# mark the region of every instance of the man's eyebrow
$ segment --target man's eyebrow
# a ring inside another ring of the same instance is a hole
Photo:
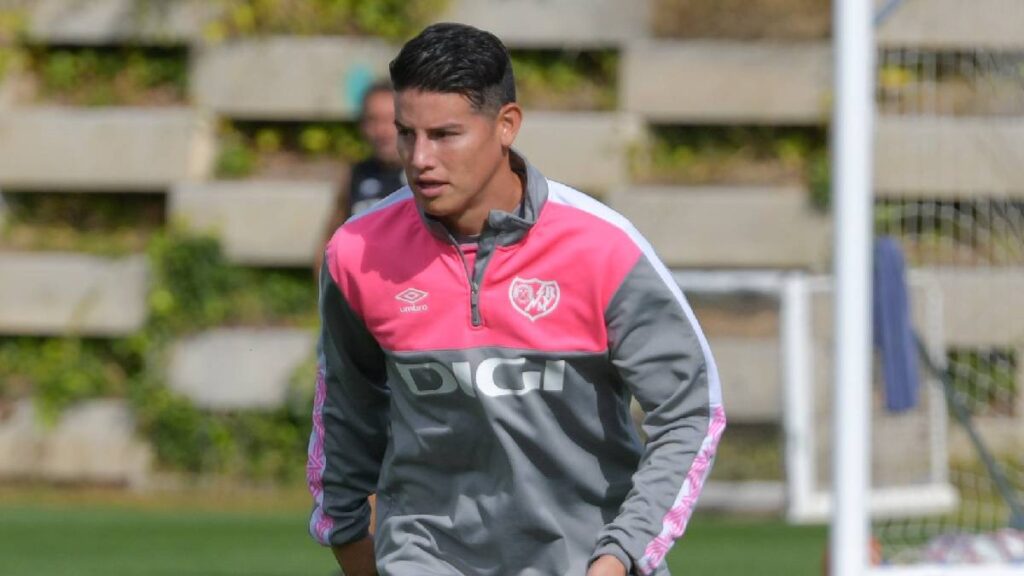
[[[430,131],[447,131],[460,129],[462,125],[458,123],[449,123],[434,127],[431,127],[426,130]]]
[[[430,131],[434,132],[439,131],[445,131],[458,130],[462,128],[462,124],[458,123],[448,123],[442,125],[425,128],[426,131]],[[396,119],[394,122],[395,126],[399,129],[407,129],[409,128]]]

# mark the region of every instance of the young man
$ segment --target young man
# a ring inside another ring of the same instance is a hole
[[[578,191],[549,180],[511,148],[522,121],[508,52],[495,36],[468,26],[438,23],[407,43],[392,63],[399,151],[410,185],[340,228],[326,249],[321,284],[322,341],[307,475],[315,502],[309,531],[332,550],[347,575],[581,575],[667,574],[664,554],[683,532],[711,465],[725,422],[715,364],[688,304],[649,245],[624,218]],[[632,395],[644,406],[647,445],[641,445],[628,412]],[[367,494],[377,492],[376,534],[370,537]]]

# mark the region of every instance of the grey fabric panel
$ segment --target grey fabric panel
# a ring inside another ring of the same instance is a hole
[[[382,574],[404,574],[402,567],[416,566],[421,574],[534,575],[584,574],[600,530],[615,517],[629,489],[642,449],[628,411],[629,394],[604,354],[554,353],[499,348],[421,353],[386,353],[392,392],[392,439],[380,478],[376,546]]]
[[[643,556],[645,548],[661,531],[663,518],[674,502],[707,433],[710,417],[707,365],[700,343],[699,328],[690,322],[682,306],[660,277],[646,256],[642,255],[610,302],[606,312],[611,359],[621,377],[647,414],[642,426],[648,439],[640,466],[633,479],[633,487],[617,518],[602,531],[598,546],[618,545],[635,563]]]
[[[326,261],[321,269],[320,304],[321,333],[318,347],[320,367],[325,371],[326,396],[323,410],[325,465],[323,477],[324,489],[323,512],[335,522],[329,539],[333,546],[359,539],[367,534],[370,516],[367,498],[375,489],[387,442],[388,414],[390,393],[386,386],[384,357],[383,353],[361,320],[350,307],[331,277]]]

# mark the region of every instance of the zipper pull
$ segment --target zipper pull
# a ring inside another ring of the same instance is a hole
[[[471,318],[473,326],[481,326],[482,320],[479,309],[479,284],[475,281],[471,283]]]

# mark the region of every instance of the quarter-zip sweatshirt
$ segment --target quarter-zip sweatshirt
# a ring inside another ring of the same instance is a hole
[[[663,559],[675,540],[682,535],[711,466],[725,422],[717,370],[705,338],[683,294],[647,242],[626,219],[585,194],[548,179],[513,152],[512,163],[525,177],[523,203],[518,214],[493,210],[475,246],[461,247],[440,222],[420,212],[407,186],[340,228],[327,246],[320,287],[321,336],[307,475],[314,502],[309,531],[323,545],[341,545],[367,536],[370,514],[366,496],[377,493],[376,558],[381,575],[583,575],[591,561],[604,553],[618,557],[632,574],[669,574]],[[628,411],[634,396],[647,413],[642,425],[648,442],[641,443]]]

